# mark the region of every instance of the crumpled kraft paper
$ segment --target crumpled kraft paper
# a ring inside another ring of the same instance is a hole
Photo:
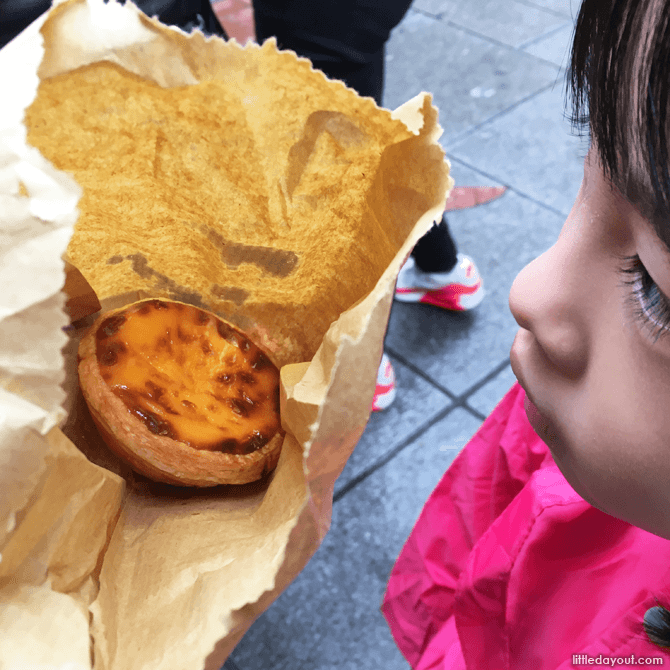
[[[61,1],[0,52],[0,88],[8,102],[0,107],[0,278],[0,460],[0,667],[126,670],[217,669],[252,623],[301,571],[329,528],[334,483],[367,423],[397,272],[417,240],[441,214],[452,180],[437,140],[441,132],[429,96],[419,95],[392,114],[312,69],[308,61],[278,50],[274,42],[244,47],[162,26],[133,7],[99,0]],[[197,491],[156,484],[133,473],[104,446],[91,423],[76,380],[76,347],[88,320],[79,321],[64,335],[64,258],[91,284],[105,309],[151,295],[201,305],[240,326],[272,353],[281,366],[283,428],[288,432],[273,476],[254,484]]]

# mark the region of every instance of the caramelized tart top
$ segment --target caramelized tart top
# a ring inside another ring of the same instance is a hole
[[[266,444],[280,428],[279,403],[279,371],[264,353],[240,332],[217,318],[195,307],[161,300],[150,300],[135,304],[103,320],[96,331],[96,355],[101,376],[108,386],[124,403],[130,412],[143,421],[150,432],[179,441],[193,448],[237,454],[251,453]]]

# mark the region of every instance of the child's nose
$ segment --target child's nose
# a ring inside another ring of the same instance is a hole
[[[560,255],[559,242],[521,270],[511,288],[509,299],[510,309],[519,326],[532,334],[537,344],[556,371],[563,375],[573,378],[580,375],[586,367],[588,347],[588,334],[585,328],[586,324],[580,315],[580,285],[582,293],[585,287],[573,273],[577,270]]]

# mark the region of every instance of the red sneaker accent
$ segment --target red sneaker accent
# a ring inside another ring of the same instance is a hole
[[[384,353],[378,370],[376,384],[375,392],[372,404],[371,411],[380,411],[388,408],[392,403],[396,395],[395,390],[396,387],[395,374],[392,366],[389,357]]]
[[[438,290],[427,291],[423,297],[419,301],[420,303],[429,304],[450,310],[457,311],[467,311],[460,305],[459,296],[464,295],[470,295],[476,292],[481,286],[481,281],[471,287],[458,284],[449,285]]]
[[[386,385],[377,385],[375,391],[375,397],[386,393],[393,389],[395,386],[395,382],[392,382]]]

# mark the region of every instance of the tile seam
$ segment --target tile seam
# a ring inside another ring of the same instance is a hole
[[[385,345],[385,349],[391,356],[391,357],[396,359],[404,366],[411,370],[415,374],[427,382],[436,389],[447,396],[450,401],[455,402],[458,396],[450,391],[434,380],[418,367],[398,353],[392,348]]]
[[[334,505],[348,493],[393,459],[402,451],[441,420],[445,418],[455,409],[460,408],[467,412],[480,421],[484,421],[487,417],[467,404],[467,399],[499,374],[509,365],[510,361],[506,358],[481,379],[466,390],[463,394],[456,396],[450,394],[454,399],[449,405],[423,424],[422,424],[398,445],[377,459],[370,465],[350,480],[332,496]],[[403,358],[399,356],[391,349],[386,349],[392,356],[411,369],[416,366],[407,364]],[[436,388],[444,393],[445,389],[422,374],[421,376]]]
[[[557,79],[553,82],[545,85],[528,95],[522,98],[508,107],[496,113],[484,120],[472,126],[447,142],[444,142],[448,157],[453,146],[457,148],[457,145],[467,139],[476,132],[484,127],[488,124],[491,124],[501,118],[510,113],[523,104],[530,101],[535,97],[553,88],[557,84]],[[562,73],[557,72],[557,77]]]
[[[556,28],[552,29],[547,32],[519,45],[516,50],[520,51],[525,52],[525,49],[550,37],[571,25],[572,24],[568,21]]]
[[[484,171],[470,163],[454,155],[448,154],[449,161],[460,163],[462,166],[472,170],[492,181],[507,187],[508,191],[535,204],[540,207],[558,216],[563,219],[567,218],[568,214],[557,209],[543,202],[511,185],[500,182],[499,178]]]
[[[532,38],[526,42],[516,45],[511,45],[505,42],[500,41],[493,37],[478,32],[444,17],[442,12],[435,14],[421,8],[411,8],[412,12],[440,22],[471,36],[476,37],[491,44],[518,52],[525,53],[523,50],[526,46],[549,36],[561,29],[570,24],[570,20],[561,15],[543,10],[547,14],[553,17],[560,18],[566,21],[562,25],[538,36]],[[534,5],[529,5],[525,3],[518,3],[538,9],[540,8]],[[530,53],[525,55],[532,56]]]
[[[518,47],[499,41],[496,39],[465,27],[445,18],[439,18],[439,20],[453,28],[460,30],[466,34],[471,36],[476,37],[493,45],[514,51],[519,51]]]
[[[433,379],[410,361],[397,352],[391,347],[385,346],[386,351],[403,365],[419,376],[438,390],[447,395],[449,399],[456,403],[462,402],[485,385],[499,374],[510,362],[509,356],[500,363],[493,368],[485,375],[462,393],[458,394],[452,392]]]
[[[528,0],[515,0],[516,2],[538,9],[545,13],[574,22],[576,17],[568,16],[561,12],[537,5],[537,4]]]
[[[449,403],[449,405],[423,424],[422,424],[398,445],[377,459],[370,465],[346,483],[342,488],[335,492],[333,499],[333,504],[336,503],[359,484],[363,482],[371,475],[390,461],[410,444],[428,430],[436,423],[440,421],[450,414],[457,406],[455,403]]]

